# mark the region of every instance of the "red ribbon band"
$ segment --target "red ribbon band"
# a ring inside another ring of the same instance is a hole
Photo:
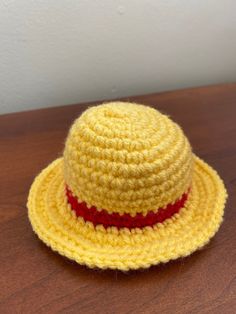
[[[130,229],[135,228],[142,228],[148,226],[152,226],[158,223],[161,223],[175,214],[183,207],[188,197],[189,192],[185,193],[173,204],[169,204],[164,208],[159,208],[157,212],[150,211],[145,215],[138,213],[133,217],[129,214],[109,213],[103,209],[99,211],[93,206],[90,208],[88,208],[85,202],[79,203],[76,197],[72,193],[66,185],[66,194],[68,202],[71,206],[71,210],[75,211],[77,217],[83,217],[85,221],[90,221],[96,226],[100,224],[104,226],[105,228],[113,226],[117,227],[118,229],[126,227]]]

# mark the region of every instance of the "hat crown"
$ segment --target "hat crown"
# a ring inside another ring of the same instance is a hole
[[[64,174],[66,184],[79,201],[84,202],[89,206],[94,206],[98,209],[104,209],[111,213],[116,212],[121,214],[126,213],[133,215],[140,213],[145,214],[150,211],[154,211],[176,201],[189,189],[192,177],[193,159],[190,144],[179,126],[165,115],[150,107],[131,103],[113,102],[90,108],[83,113],[73,124],[67,138],[64,153]]]

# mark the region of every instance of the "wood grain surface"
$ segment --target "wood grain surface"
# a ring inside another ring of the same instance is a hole
[[[0,313],[142,313],[236,313],[236,237],[235,233],[236,209],[236,84],[197,88],[128,98],[135,101],[156,107],[169,115],[182,126],[190,140],[195,153],[216,168],[225,182],[229,195],[225,213],[224,223],[215,237],[205,248],[184,259],[180,259],[163,265],[153,267],[148,270],[128,272],[92,270],[68,260],[53,252],[37,239],[31,228],[27,215],[26,203],[28,191],[35,175],[51,161],[62,154],[65,138],[71,123],[89,104],[83,104],[31,111],[0,116],[0,287]]]

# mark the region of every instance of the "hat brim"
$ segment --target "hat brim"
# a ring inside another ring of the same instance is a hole
[[[188,255],[204,246],[216,233],[222,221],[227,194],[223,182],[215,171],[198,157],[194,156],[195,165],[192,185],[188,199],[183,208],[171,218],[152,227],[130,229],[124,228],[119,230],[114,227],[105,228],[100,225],[96,227],[91,223],[77,217],[68,204],[65,194],[65,184],[63,176],[63,158],[56,159],[36,177],[31,187],[27,203],[29,216],[33,229],[40,239],[54,250],[80,264],[86,265],[91,268],[96,267],[104,269],[117,269],[124,270],[144,268]]]

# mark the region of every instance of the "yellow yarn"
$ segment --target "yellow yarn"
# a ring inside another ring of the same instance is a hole
[[[89,109],[74,123],[69,133],[63,158],[59,158],[52,163],[37,176],[30,190],[28,199],[29,217],[34,230],[38,234],[39,238],[54,250],[67,257],[90,267],[108,268],[125,270],[143,268],[183,256],[187,256],[207,243],[217,231],[222,221],[224,206],[227,194],[222,181],[213,169],[197,157],[192,154],[190,146],[181,129],[168,118],[151,108],[129,104],[115,103]],[[111,212],[143,212],[175,200],[188,188],[191,181],[191,191],[187,201],[179,213],[168,219],[151,227],[130,229],[110,227],[106,229],[101,225],[94,228],[93,224],[77,217],[68,204],[65,194],[65,181],[75,194],[88,203],[107,209]],[[99,176],[106,176],[101,181]],[[124,190],[119,180],[125,185]],[[90,169],[96,173],[94,177]],[[144,206],[141,205],[142,196]],[[157,198],[154,192],[159,193]]]
[[[134,215],[139,212],[145,214],[151,210],[155,211],[159,208],[177,200],[190,186],[192,175],[192,155],[189,143],[179,126],[171,121],[168,117],[154,109],[146,106],[128,103],[118,103],[106,104],[88,109],[73,124],[66,142],[64,157],[65,181],[78,199],[101,209],[105,209],[109,212],[128,213]]]

